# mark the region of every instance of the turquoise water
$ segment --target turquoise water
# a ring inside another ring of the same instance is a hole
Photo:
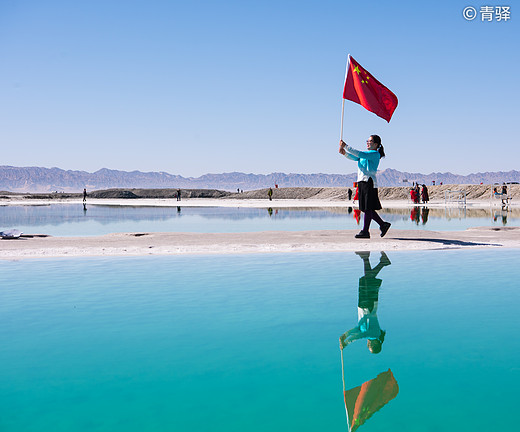
[[[56,236],[83,236],[100,235],[118,232],[229,232],[325,230],[359,229],[359,216],[353,208],[346,207],[326,209],[277,209],[198,207],[131,207],[88,205],[84,211],[83,205],[61,204],[40,206],[0,206],[0,230],[15,228],[27,234],[46,234]],[[460,230],[478,226],[520,226],[520,212],[503,211],[498,208],[476,209],[456,208],[430,209],[422,207],[405,209],[388,209],[381,212],[382,217],[392,223],[394,228],[403,229]]]
[[[358,325],[358,306],[362,298],[378,296],[377,319],[386,334],[380,354],[369,353],[365,339],[355,340],[343,349],[346,390],[355,389],[390,368],[398,386],[398,393],[359,427],[361,431],[466,431],[515,430],[520,370],[519,313],[520,299],[516,271],[520,252],[515,250],[472,251],[388,252],[390,264],[373,251],[366,273],[362,257],[352,253],[320,254],[283,254],[111,259],[35,260],[0,263],[0,428],[1,432],[46,431],[347,431],[343,392],[339,336]]]

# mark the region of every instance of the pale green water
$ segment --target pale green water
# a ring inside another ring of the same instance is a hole
[[[51,431],[345,431],[347,427],[342,389],[339,335],[358,324],[358,279],[364,275],[362,259],[356,254],[165,257],[126,259],[85,259],[0,262],[0,431]],[[399,393],[360,427],[360,431],[460,431],[515,430],[520,373],[518,362],[520,347],[518,335],[520,298],[516,271],[520,252],[511,250],[449,251],[387,253],[392,264],[380,270],[378,320],[386,334],[381,353],[369,354],[365,340],[358,340],[345,348],[346,389],[358,386],[390,368],[399,386]],[[379,262],[380,253],[370,254],[372,268]]]

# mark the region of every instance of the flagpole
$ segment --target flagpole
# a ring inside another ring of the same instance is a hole
[[[342,108],[341,119],[340,138],[340,142],[343,138],[343,134],[344,116],[344,112],[345,100],[342,94]],[[345,85],[348,73],[350,61],[350,54],[348,54],[346,69],[345,76],[344,85]]]
[[[346,416],[348,428],[349,432],[351,430],[348,412],[347,405],[346,397],[345,393],[346,389],[345,385],[344,368],[343,349],[342,350],[340,346],[341,358],[342,377],[343,387],[343,393],[345,405]]]

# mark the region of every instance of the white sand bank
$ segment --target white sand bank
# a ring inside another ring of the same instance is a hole
[[[411,230],[390,230],[385,238],[380,238],[377,229],[372,230],[372,239],[354,239],[357,230],[332,230],[293,232],[218,233],[211,234],[189,233],[122,233],[93,237],[44,237],[22,238],[14,240],[0,240],[0,259],[13,259],[57,257],[172,255],[185,254],[281,253],[294,252],[370,251],[467,249],[484,248],[520,248],[520,227],[508,227],[494,228],[483,227],[454,232],[443,232]]]
[[[118,206],[145,207],[149,206],[158,207],[219,207],[242,208],[314,208],[347,207],[351,206],[356,207],[352,202],[347,200],[309,199],[279,199],[270,201],[266,199],[191,198],[180,201],[173,199],[97,199],[89,198],[86,207],[99,205],[106,206]],[[1,201],[0,206],[21,206],[72,204],[82,205],[82,201],[73,199],[55,200],[41,200],[14,199],[7,201]],[[468,200],[466,206],[472,208],[500,208],[500,200]],[[415,205],[408,200],[381,200],[383,208],[410,208]],[[446,203],[442,200],[432,200],[426,205],[430,208],[449,207],[458,207],[457,203]],[[509,208],[515,208],[520,207],[520,201],[510,202]]]

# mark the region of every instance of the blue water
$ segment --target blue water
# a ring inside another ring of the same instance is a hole
[[[326,230],[349,229],[359,229],[359,222],[355,219],[356,211],[349,207],[326,209],[278,209],[199,207],[130,207],[88,205],[85,211],[82,205],[61,204],[40,206],[0,206],[0,230],[15,228],[27,234],[46,234],[56,236],[90,236],[121,232],[228,232]],[[491,208],[478,210],[462,208],[428,209],[418,208],[383,210],[381,216],[392,223],[394,228],[405,229],[452,230],[462,230],[477,226],[520,226],[520,213],[506,212],[496,208]]]
[[[339,336],[358,324],[359,279],[365,275],[363,259],[354,253],[274,255],[159,257],[109,259],[39,260],[0,263],[0,428],[1,432],[46,431],[345,431],[347,427],[343,397]],[[354,341],[343,350],[346,390],[362,385],[390,368],[399,386],[398,394],[361,426],[360,431],[468,431],[515,430],[520,371],[519,310],[520,302],[516,270],[520,255],[517,250],[469,251],[388,252],[390,263],[380,269],[377,317],[386,334],[380,354],[371,354],[364,339]],[[380,261],[380,253],[370,253],[369,262],[373,270]]]

